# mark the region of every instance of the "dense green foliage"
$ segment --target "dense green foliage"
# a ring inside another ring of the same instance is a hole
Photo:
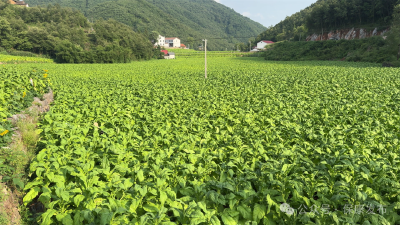
[[[305,9],[288,17],[284,20],[260,34],[257,40],[270,40],[274,41],[291,40],[296,41],[305,40],[307,34],[316,33],[328,32],[332,30],[355,27],[364,28],[372,30],[376,27],[379,27],[380,29],[390,27],[393,10],[395,5],[400,3],[398,0],[318,0],[318,1]]]
[[[335,40],[311,42],[291,42],[287,41],[277,43],[269,47],[265,53],[265,58],[268,60],[282,60],[287,61],[310,60],[339,60],[356,61],[382,63],[388,66],[400,67],[400,4],[394,8],[393,15],[392,27],[390,32],[388,32],[386,40],[379,36],[365,39],[355,40],[343,40],[335,41]]]
[[[49,6],[46,8],[35,7],[29,8],[11,5],[2,0],[0,2],[0,47],[7,49],[13,49],[45,54],[50,56],[58,62],[65,63],[99,63],[128,62],[133,60],[146,59],[150,59],[153,54],[153,47],[151,43],[145,35],[134,32],[130,27],[114,20],[98,20],[94,23],[90,23],[81,12],[67,8],[62,8],[59,6]]]
[[[309,29],[315,30],[319,30],[322,28],[331,29],[344,28],[356,25],[361,26],[364,24],[380,24],[390,26],[391,19],[394,7],[399,0],[325,0],[318,0],[313,6],[309,14],[306,18],[306,24]]]
[[[386,41],[381,37],[371,37],[373,38],[354,40],[342,40],[334,41],[336,40],[308,42],[291,42],[287,41],[278,43],[275,44],[264,53],[267,60],[299,61],[300,60],[342,60],[380,63],[388,61],[392,61],[396,60],[396,54],[397,52],[390,54],[389,47]]]
[[[229,8],[212,0],[117,0],[113,1],[109,0],[89,0],[86,8],[86,0],[67,0],[63,1],[43,0],[26,0],[31,5],[44,5],[57,3],[63,6],[73,7],[83,11],[90,20],[96,20],[101,18],[106,19],[112,18],[118,21],[133,27],[136,31],[147,33],[154,31],[158,31],[161,35],[169,37],[179,37],[184,44],[197,48],[201,43],[201,39],[214,37],[227,39],[213,40],[208,43],[208,50],[232,50],[235,42],[244,41],[248,39],[237,39],[233,37],[244,37],[255,36],[265,30],[265,27],[243,16]],[[194,41],[189,40],[190,36]]]
[[[0,66],[0,147],[4,146],[7,142],[11,141],[11,134],[10,125],[7,121],[6,118],[21,111],[29,106],[32,102],[34,97],[38,97],[49,91],[50,79],[46,71],[39,71],[35,69],[28,72],[24,70],[13,68],[15,69],[8,69]]]
[[[388,44],[390,47],[388,50],[389,53],[393,55],[397,53],[397,61],[399,68],[400,66],[400,19],[400,4],[395,7],[393,15],[393,20],[391,30],[388,35],[387,40]]]
[[[31,165],[32,181],[26,187],[25,205],[36,199],[45,205],[46,211],[38,218],[42,224],[221,224],[229,225],[246,224],[398,224],[400,220],[400,151],[398,117],[400,74],[398,69],[377,67],[373,64],[338,62],[309,62],[281,63],[267,62],[262,59],[214,58],[209,61],[209,78],[204,80],[203,59],[162,60],[128,64],[98,65],[48,65],[54,75],[55,103],[41,123],[43,148]],[[287,203],[295,210],[293,215],[282,212],[280,203]]]

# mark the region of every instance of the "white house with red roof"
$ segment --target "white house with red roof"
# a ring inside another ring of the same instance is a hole
[[[262,50],[266,49],[265,48],[265,46],[272,44],[274,44],[274,42],[265,40],[263,40],[257,43],[257,49]]]
[[[169,38],[165,38],[165,47],[176,48],[180,48],[181,46],[181,40],[179,38],[175,37],[171,37]]]

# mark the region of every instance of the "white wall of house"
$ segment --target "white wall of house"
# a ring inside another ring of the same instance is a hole
[[[170,47],[179,48],[181,44],[181,42],[179,38],[165,38],[165,47]]]
[[[170,55],[168,56],[164,56],[164,59],[175,59],[175,55]]]
[[[257,43],[257,49],[264,49],[265,47],[265,46],[269,45],[263,41],[261,41]]]
[[[160,35],[159,36],[156,43],[155,42],[155,46],[165,46],[165,37]]]

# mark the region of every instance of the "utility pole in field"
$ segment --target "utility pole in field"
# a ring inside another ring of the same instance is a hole
[[[205,49],[204,47],[205,53],[205,79],[207,79],[207,39],[203,39],[203,40],[205,43]]]

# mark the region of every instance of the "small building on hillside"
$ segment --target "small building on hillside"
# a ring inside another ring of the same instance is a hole
[[[274,44],[274,42],[270,41],[263,40],[257,43],[257,49],[260,50],[264,50],[265,48],[265,46],[272,44]]]
[[[181,40],[179,38],[175,37],[170,37],[172,38],[165,38],[165,47],[174,48],[179,48],[181,45]]]
[[[9,3],[13,5],[17,5],[27,7],[28,7],[30,6],[23,1],[13,0],[9,0]]]
[[[256,46],[252,48],[251,52],[258,52],[259,51],[257,47],[258,46]]]
[[[182,44],[180,45],[182,49],[187,49],[186,45]]]
[[[175,53],[174,52],[170,52],[169,51],[168,56],[164,56],[165,59],[175,59]]]
[[[173,52],[168,52],[168,50],[162,50],[160,51],[164,53],[164,59],[175,59],[175,53]]]
[[[160,35],[159,35],[157,39],[157,40],[154,45],[157,46],[159,46],[164,47],[165,45],[165,37]]]

